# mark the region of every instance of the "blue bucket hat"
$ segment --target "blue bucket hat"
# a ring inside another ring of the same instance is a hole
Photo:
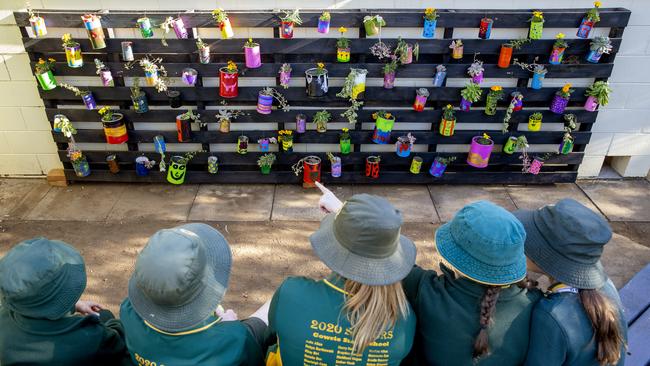
[[[0,295],[2,305],[17,313],[28,317],[54,320],[62,317],[73,310],[75,304],[81,296],[86,286],[86,278],[85,265],[83,259],[77,250],[65,243],[40,237],[21,242],[10,250],[0,261]]]
[[[505,285],[515,283],[525,278],[526,274],[526,258],[524,254],[524,245],[526,234],[522,225],[517,218],[503,208],[489,201],[478,201],[462,208],[449,223],[442,225],[435,234],[435,244],[440,255],[457,270],[467,277],[477,282],[489,285]]]

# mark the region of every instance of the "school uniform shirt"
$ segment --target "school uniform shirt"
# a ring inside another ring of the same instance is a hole
[[[596,356],[596,344],[591,323],[585,312],[577,291],[569,286],[557,286],[544,298],[537,303],[533,311],[529,352],[526,361],[526,365],[599,366]],[[619,319],[621,319],[621,327],[625,340],[627,340],[627,327],[620,298],[617,291],[610,279],[601,290],[619,309]],[[617,365],[624,365],[625,359],[625,346],[621,350],[621,358]]]
[[[179,366],[190,365],[212,365],[227,366],[250,365],[262,365],[263,357],[261,348],[246,327],[239,321],[223,321],[215,316],[211,316],[196,328],[187,331],[172,333],[161,330],[140,318],[127,298],[122,304],[120,310],[120,317],[124,326],[126,338],[126,344],[132,360],[135,365]]]
[[[6,366],[17,365],[50,365],[54,366],[93,365],[119,365],[126,355],[126,351],[121,324],[118,320],[112,319],[102,324],[97,316],[90,316],[68,315],[56,320],[30,318],[26,317],[0,306],[0,365]]]
[[[406,318],[399,318],[393,328],[387,329],[359,355],[352,352],[353,340],[349,321],[343,309],[346,297],[344,289],[344,279],[337,275],[333,274],[323,280],[318,281],[302,277],[288,277],[274,294],[269,311],[269,327],[270,335],[277,339],[277,344],[271,347],[267,359],[267,365],[284,366],[305,365],[385,365],[394,366],[399,365],[411,349],[415,330],[415,317],[411,308]]]
[[[473,346],[480,329],[480,305],[486,286],[466,278],[455,278],[453,272],[441,265],[442,274],[438,275],[435,271],[415,267],[403,282],[407,297],[413,307],[418,320],[415,345],[412,353],[409,357],[408,364],[415,365],[451,365],[460,366],[491,365],[500,366],[521,365],[525,361],[528,343],[531,312],[535,302],[542,296],[540,291],[529,291],[512,285],[501,289],[491,323],[488,329],[490,354],[482,357],[476,362],[473,361]]]

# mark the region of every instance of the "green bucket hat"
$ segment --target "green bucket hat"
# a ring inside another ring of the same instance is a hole
[[[195,223],[158,231],[149,240],[147,245],[138,256],[133,274],[129,281],[128,296],[137,314],[144,320],[159,329],[169,332],[179,332],[194,328],[215,312],[227,289],[231,270],[232,259],[229,245],[220,232],[206,224]]]
[[[415,264],[416,248],[413,242],[399,233],[403,222],[401,213],[386,200],[377,196],[365,194],[357,194],[346,201],[339,212],[329,214],[322,220],[320,229],[310,236],[310,242],[315,253],[330,269],[344,277],[366,285],[389,285],[404,279]]]
[[[477,282],[489,285],[506,285],[518,282],[526,277],[526,258],[524,254],[524,243],[526,236],[523,226],[513,215],[503,208],[489,201],[478,201],[463,207],[449,223],[442,225],[435,233],[435,245],[440,255],[453,267],[467,277]]]
[[[55,320],[74,310],[74,306],[81,296],[86,286],[86,276],[84,260],[76,249],[65,243],[40,237],[21,242],[10,250],[0,261],[0,289],[1,303],[12,311],[28,317]]]
[[[525,244],[525,254],[545,272],[557,280],[570,286],[582,289],[598,289],[605,285],[608,278],[600,261],[604,245],[608,243],[612,236],[612,231],[608,223],[600,216],[588,208],[573,199],[563,199],[552,205],[545,206],[537,210],[518,210],[513,213],[523,224],[527,232],[527,238]]]

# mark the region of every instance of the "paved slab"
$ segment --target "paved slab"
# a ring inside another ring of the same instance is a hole
[[[606,246],[602,258],[602,262],[609,276],[615,284],[617,288],[621,288],[628,281],[640,270],[650,262],[650,249],[631,240],[619,234],[614,234],[612,240]]]
[[[39,179],[2,179],[0,182],[0,217],[16,216],[14,212],[30,194],[34,189],[41,191],[44,189],[50,190],[45,180]]]
[[[232,185],[201,185],[199,189],[190,212],[188,219],[194,221],[265,221],[270,219],[275,188],[273,185]]]
[[[488,200],[505,208],[510,211],[515,210],[516,206],[503,186],[499,185],[486,186],[448,185],[430,185],[429,188],[435,207],[442,222],[449,222],[461,208],[470,203],[481,200]]]
[[[650,221],[650,183],[646,180],[627,180],[623,181],[578,181],[578,184],[590,198],[611,221]]]
[[[319,221],[326,215],[319,209],[318,204],[321,194],[320,189],[306,189],[299,185],[278,185],[276,187],[271,220],[276,221]],[[340,200],[345,200],[351,196],[353,190],[351,185],[343,186],[327,186]]]
[[[108,220],[126,221],[127,220],[158,220],[162,217],[166,220],[182,221],[187,219],[195,197],[199,189],[199,185],[181,185],[177,186],[169,184],[157,184],[153,185],[145,184],[143,185],[129,186],[122,195],[111,211],[108,216]]]
[[[594,211],[600,213],[598,209],[579,187],[571,183],[561,184],[532,186],[506,186],[506,190],[509,195],[518,209],[536,209],[545,205],[551,204],[565,198],[571,198],[579,202]]]
[[[25,215],[25,219],[32,220],[64,220],[97,221],[105,220],[115,204],[128,186],[120,184],[75,184],[68,187],[52,187],[44,197],[29,213]]]
[[[366,193],[381,196],[390,201],[395,207],[401,211],[405,222],[432,222],[436,223],[440,222],[432,201],[426,186],[420,185],[413,186],[409,185],[353,185],[353,194]]]

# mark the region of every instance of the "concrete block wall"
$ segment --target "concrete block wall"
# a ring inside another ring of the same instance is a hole
[[[650,65],[650,17],[644,16],[650,9],[648,0],[604,0],[605,7],[625,7],[632,10],[632,16],[623,40],[610,81],[614,90],[610,105],[602,110],[594,127],[594,134],[579,172],[582,177],[597,176],[607,156],[612,156],[612,167],[625,176],[646,176],[650,168],[650,73],[644,72],[644,66]],[[0,175],[44,175],[51,169],[61,166],[49,132],[50,128],[46,119],[33,75],[11,12],[25,8],[23,0],[3,0],[0,9]],[[219,0],[218,6],[227,9],[273,9],[298,7],[339,9],[378,8],[410,8],[423,9],[427,7],[468,9],[489,7],[494,9],[588,7],[592,5],[592,0],[530,0],[525,2],[514,0],[494,0],[487,5],[484,0],[309,0]],[[43,9],[72,9],[155,10],[178,9],[179,3],[174,0],[32,0],[32,7]],[[213,9],[216,4],[214,0],[187,0],[182,4],[188,9]],[[496,29],[495,38],[515,38],[520,35],[515,30]],[[265,30],[238,29],[237,34],[247,38]],[[419,29],[404,29],[404,36],[419,37]],[[559,30],[572,37],[576,30]],[[577,84],[589,84],[591,80],[576,80]],[[399,80],[407,85],[417,85],[409,80]],[[329,146],[314,147],[317,151],[329,149]],[[51,33],[64,33],[64,29],[53,29]],[[500,83],[509,81],[492,79],[491,83]],[[211,29],[200,30],[212,34]],[[215,151],[222,148],[214,145]]]

